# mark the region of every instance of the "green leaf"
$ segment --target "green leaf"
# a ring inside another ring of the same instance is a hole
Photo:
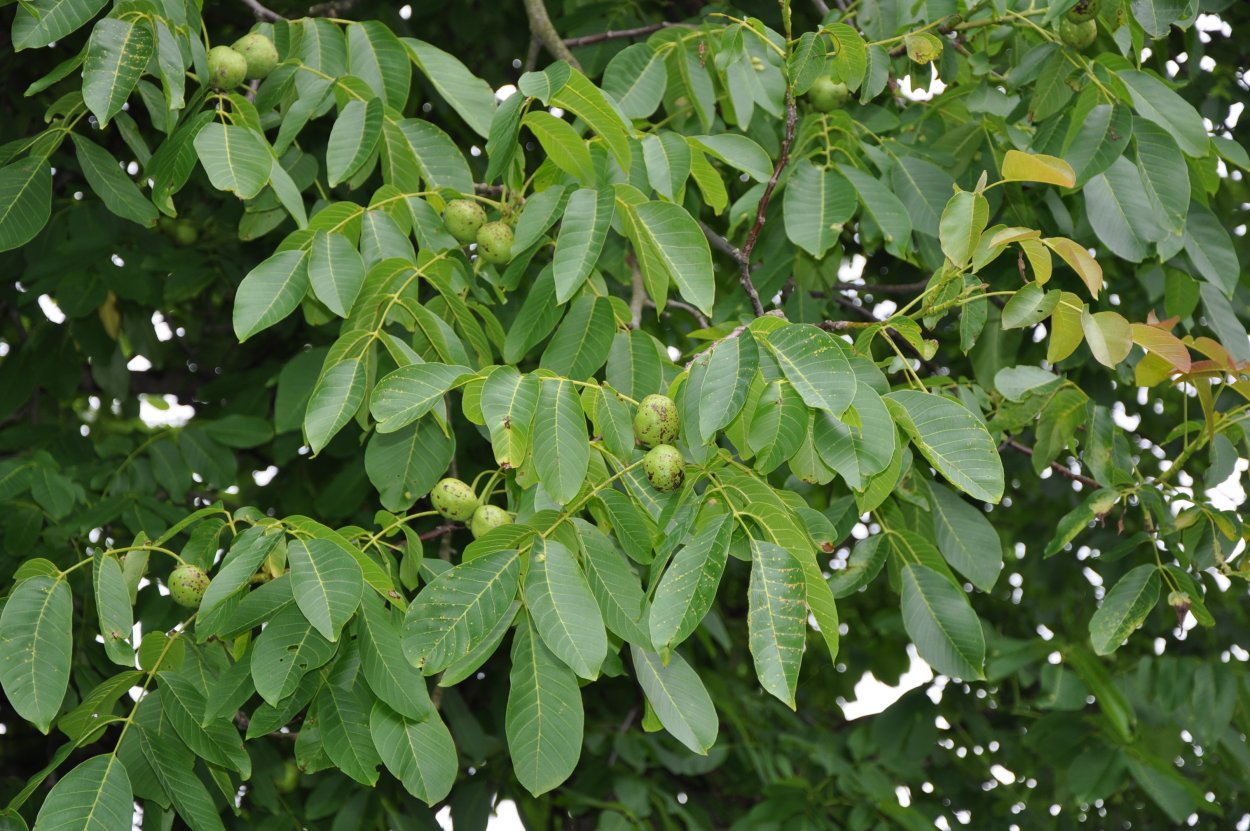
[[[574,113],[602,138],[622,170],[629,170],[631,165],[631,153],[629,139],[630,127],[602,91],[577,70],[572,70],[566,82],[552,94],[547,103]]]
[[[715,292],[715,282],[708,242],[693,217],[680,205],[662,202],[645,202],[631,206],[621,202],[618,192],[618,203],[627,234],[634,246],[641,270],[648,285],[676,285],[683,298],[706,314],[710,314]],[[656,305],[662,305],[662,297],[656,298],[652,292]]]
[[[1185,228],[1184,242],[1185,252],[1203,279],[1220,290],[1228,297],[1232,296],[1238,284],[1241,272],[1238,256],[1227,231],[1219,219],[1207,208],[1194,202],[1190,208]]]
[[[74,132],[73,139],[82,171],[92,189],[113,213],[145,227],[155,227],[159,213],[156,208],[140,191],[138,187],[123,170],[116,158],[105,149]]]
[[[59,711],[68,686],[72,651],[72,597],[67,583],[58,577],[37,575],[19,582],[7,599],[0,614],[0,685],[16,713],[46,734]]]
[[[72,33],[92,19],[106,4],[108,0],[30,0],[19,5],[13,22],[12,37],[13,46],[17,50],[46,47]]]
[[[573,523],[577,532],[583,555],[582,560],[588,582],[608,630],[627,642],[649,647],[650,641],[642,625],[641,615],[645,600],[637,575],[605,534],[584,520],[574,519]]]
[[[951,483],[974,498],[996,503],[1001,499],[1004,488],[1003,468],[994,442],[982,423],[964,406],[938,395],[906,390],[889,393],[884,397],[891,414],[926,459]]]
[[[614,215],[614,195],[611,189],[580,188],[569,197],[558,238],[553,262],[557,303],[564,304],[579,290],[598,262]]]
[[[423,588],[407,611],[403,632],[403,650],[409,661],[428,676],[436,674],[469,653],[488,636],[510,607],[516,595],[519,581],[519,556],[517,550],[503,550],[463,563],[443,573]]]
[[[897,446],[897,432],[888,410],[879,395],[865,383],[857,381],[852,406],[856,418],[849,423],[825,411],[816,412],[813,427],[813,442],[824,463],[845,478],[849,486],[858,490],[866,487],[869,478],[889,466]]]
[[[369,440],[365,455],[365,468],[370,480],[378,490],[383,506],[390,510],[406,510],[418,498],[429,492],[446,471],[456,448],[455,437],[446,435],[436,419],[424,419],[393,433],[375,433]]]
[[[304,422],[304,431],[308,442],[314,454],[319,453],[359,409],[364,399],[366,365],[362,357],[352,357],[334,364],[320,376],[310,396]]]
[[[269,181],[273,160],[273,156],[264,137],[250,128],[242,126],[229,126],[214,122],[204,126],[194,137],[194,148],[213,186],[220,190],[232,192],[241,199],[253,199]]]
[[[696,361],[691,371],[692,377],[696,372],[703,376],[699,385],[703,396],[698,403],[698,433],[707,441],[734,419],[745,404],[750,383],[759,365],[758,350],[754,338],[746,330],[737,337],[721,341]]]
[[[401,624],[387,605],[378,597],[367,594],[362,600],[357,629],[363,675],[374,695],[403,718],[418,721],[431,717],[433,711],[424,676],[404,658],[401,642]]]
[[[572,552],[558,541],[539,538],[533,546],[523,590],[524,599],[535,629],[551,652],[581,677],[592,680],[597,677],[607,652],[606,632],[597,604]]]
[[[411,82],[410,53],[386,25],[376,20],[366,20],[346,24],[346,34],[349,72],[353,76],[360,79],[392,109],[402,111],[408,99]]]
[[[544,417],[536,419],[533,436],[533,451],[535,468],[539,478],[552,498],[563,505],[571,502],[582,488],[589,462],[590,449],[585,420],[578,395],[572,383],[562,379],[544,379],[539,399],[538,409]]]
[[[573,673],[554,657],[540,639],[528,618],[523,618],[514,635],[508,697],[505,716],[505,730],[514,773],[522,786],[535,796],[549,791],[563,783],[573,772],[580,757],[584,724],[584,715],[580,689]]]
[[[777,379],[769,383],[758,399],[749,427],[748,444],[756,455],[755,468],[766,475],[793,455],[803,443],[807,431],[808,412],[802,399],[790,384]]]
[[[365,264],[350,239],[342,234],[317,231],[311,241],[307,268],[309,279],[314,295],[333,312],[341,317],[347,318],[365,280]]]
[[[783,212],[786,234],[789,240],[816,258],[822,258],[839,240],[843,226],[853,215],[857,204],[855,191],[845,177],[835,170],[818,167],[808,160],[798,164],[786,185],[783,196]]]
[[[951,198],[942,214],[939,225],[939,235],[943,252],[956,267],[966,266],[976,251],[989,218],[988,201],[979,193],[960,190]]]
[[[1127,88],[1136,112],[1143,118],[1156,124],[1172,136],[1187,155],[1194,157],[1205,157],[1210,150],[1210,140],[1200,115],[1195,108],[1155,76],[1139,70],[1122,70],[1116,74]]]
[[[765,690],[795,709],[795,694],[804,647],[807,622],[803,570],[786,549],[774,543],[752,539],[751,544],[752,562],[750,582],[748,619],[750,648],[757,676]]]
[[[370,734],[383,763],[389,771],[411,795],[431,806],[443,800],[450,792],[458,773],[458,759],[455,745],[445,724],[436,712],[425,719],[418,721],[400,715],[380,701],[374,703],[369,720]]]
[[[930,483],[932,516],[937,546],[948,563],[967,578],[975,586],[985,592],[991,591],[997,580],[1003,565],[1002,544],[997,532],[983,513],[940,484]]]
[[[1116,256],[1131,262],[1140,262],[1149,256],[1151,241],[1162,237],[1163,216],[1156,216],[1156,210],[1147,192],[1138,168],[1125,157],[1120,157],[1105,171],[1087,182],[1083,191],[1090,223],[1098,237]]]
[[[380,379],[375,386],[370,399],[370,412],[377,421],[378,433],[390,433],[412,424],[440,404],[446,394],[464,378],[474,373],[467,367],[434,363],[419,363],[399,368]]]
[[[829,581],[831,590],[836,598],[840,599],[853,594],[876,578],[886,561],[891,546],[882,544],[887,540],[887,534],[876,534],[860,540],[854,544],[844,568],[834,571]]]
[[[534,194],[527,199],[519,217],[515,231],[513,248],[517,251],[528,249],[543,236],[546,232],[560,217],[564,212],[568,197],[568,189],[560,184]]]
[[[615,100],[618,109],[625,117],[633,119],[646,118],[652,115],[662,102],[667,83],[667,76],[662,52],[658,52],[646,43],[635,43],[618,52],[608,63],[602,78],[603,90]]]
[[[522,375],[512,366],[504,366],[496,369],[487,377],[483,385],[481,397],[481,408],[485,425],[489,431],[496,461],[502,468],[517,468],[523,464],[530,446],[534,419],[541,388],[541,381],[533,375]]]
[[[1144,187],[1157,215],[1162,216],[1164,230],[1173,234],[1183,234],[1189,209],[1191,188],[1188,168],[1178,145],[1168,132],[1154,123],[1139,119],[1134,122],[1134,142],[1136,146],[1137,163]]]
[[[327,663],[337,653],[337,646],[322,635],[312,626],[299,608],[292,604],[281,609],[269,619],[251,651],[250,668],[257,692],[266,702],[275,707],[298,688],[305,675]]]
[[[1145,619],[1157,602],[1160,591],[1159,569],[1154,564],[1143,564],[1132,569],[1121,578],[1105,597],[1089,623],[1090,639],[1097,655],[1107,655],[1116,651]]]
[[[1099,104],[1091,109],[1079,125],[1074,126],[1065,154],[1076,173],[1076,186],[1082,186],[1093,177],[1103,172],[1124,153],[1132,134],[1133,118],[1128,109],[1121,105]]]
[[[210,763],[237,771],[246,779],[251,775],[251,760],[235,727],[228,719],[205,723],[206,700],[205,693],[191,677],[172,672],[160,672],[159,677],[162,710],[182,741],[196,754]]]
[[[18,248],[30,242],[43,228],[50,216],[52,179],[51,168],[46,159],[33,156],[0,168],[0,252]]]
[[[164,791],[168,794],[181,818],[195,831],[217,831],[224,828],[217,810],[207,789],[195,771],[195,758],[178,738],[167,721],[161,720],[159,731],[153,731],[147,723],[137,722],[135,726],[143,754]]]
[[[532,110],[522,118],[521,123],[531,131],[538,140],[547,156],[553,163],[576,179],[584,186],[592,186],[595,180],[595,170],[587,144],[569,123],[543,110]]]
[[[1132,348],[1132,335],[1131,326],[1125,318],[1116,312],[1106,311],[1091,314],[1087,308],[1082,311],[1082,328],[1087,344],[1096,360],[1108,367],[1114,367],[1127,357]]]
[[[407,117],[396,122],[386,121],[383,128],[386,153],[399,153],[390,163],[404,170],[401,178],[388,182],[406,191],[420,191],[418,178],[435,188],[447,188],[462,193],[473,193],[473,179],[472,174],[459,148],[443,130],[428,121]]]
[[[856,190],[866,212],[881,230],[883,241],[888,251],[900,255],[909,250],[912,224],[908,211],[899,199],[879,180],[866,173],[848,165],[838,165],[837,169],[849,180]]]
[[[984,678],[985,641],[980,622],[962,590],[937,572],[923,565],[906,563],[901,570],[901,601],[905,628],[921,656],[938,672],[965,680],[979,680]]]
[[[915,230],[930,237],[938,238],[940,218],[949,198],[947,194],[955,190],[954,178],[948,172],[925,160],[910,156],[901,157],[890,171],[890,181],[897,195],[909,212]]]
[[[1172,24],[1188,16],[1186,11],[1188,4],[1183,0],[1131,0],[1131,7],[1133,15],[1142,28],[1151,38],[1158,39],[1168,34]],[[1181,822],[1189,812],[1186,813],[1174,822]]]
[[[366,101],[352,100],[347,103],[337,117],[331,130],[326,151],[326,163],[328,183],[332,188],[354,176],[371,157],[378,145],[382,130],[384,111],[382,99],[373,98]]]
[[[47,796],[37,816],[35,827],[39,831],[114,831],[131,827],[134,812],[132,786],[125,767],[116,753],[94,756],[79,764],[56,783]]]
[[[649,612],[648,625],[651,643],[663,654],[667,654],[692,634],[711,608],[726,565],[733,524],[728,514],[722,514],[707,525],[676,553],[657,585]]]
[[[114,663],[127,667],[134,666],[134,652],[129,641],[133,634],[134,619],[130,596],[120,562],[116,556],[105,556],[103,549],[98,549],[93,558],[93,587],[100,633],[103,639],[106,653]]]
[[[644,162],[652,188],[658,193],[671,201],[679,201],[686,181],[691,171],[692,159],[692,151],[686,139],[678,134],[668,131],[653,133],[645,137],[642,142]]]
[[[84,102],[103,128],[121,110],[153,55],[154,45],[152,31],[146,23],[116,18],[103,18],[96,23],[89,38],[87,53],[83,67],[83,83],[82,90]]]
[[[317,726],[322,736],[322,745],[326,754],[340,771],[363,785],[372,787],[378,779],[377,765],[382,761],[375,747],[370,730],[370,716],[365,702],[355,687],[343,687],[329,681],[321,687],[314,701]]]
[[[457,57],[435,46],[414,38],[401,38],[413,62],[426,76],[434,87],[443,98],[480,137],[490,138],[493,119],[496,111],[496,99],[493,91],[487,82],[473,75]]]
[[[1016,291],[1004,306],[1001,315],[1001,325],[1004,330],[1032,326],[1049,317],[1059,304],[1062,293],[1055,291],[1046,292],[1037,283],[1031,283]]]
[[[792,324],[768,333],[766,341],[787,379],[809,407],[840,416],[852,402],[856,392],[855,376],[842,346],[828,333],[810,324]]]
[[[718,721],[714,707],[706,689],[696,673],[678,653],[671,653],[667,663],[663,662],[658,654],[631,645],[631,655],[638,682],[660,722],[671,735],[693,752],[705,756],[715,742],[718,732]]]
[[[612,524],[612,530],[618,542],[634,562],[646,565],[652,561],[655,529],[648,516],[641,512],[625,494],[613,489],[603,489],[598,496]]]
[[[342,629],[355,612],[359,605],[364,583],[362,570],[357,561],[331,541],[323,539],[293,540],[288,546],[288,556],[292,581],[292,590],[297,605],[312,625],[329,641],[336,642]]]
[[[758,143],[746,136],[736,133],[725,133],[716,135],[689,136],[689,142],[730,166],[745,173],[758,182],[766,182],[771,178],[773,171],[773,163],[768,154]],[[853,196],[851,197],[853,211]]]

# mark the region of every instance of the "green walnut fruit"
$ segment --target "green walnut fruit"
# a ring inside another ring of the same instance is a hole
[[[443,214],[444,223],[451,235],[460,242],[466,244],[471,243],[477,240],[479,231],[486,223],[487,218],[485,210],[475,201],[467,199],[456,199],[449,202]]]
[[[1097,16],[1101,6],[1101,0],[1077,0],[1076,4],[1067,12],[1066,19],[1074,23],[1083,23],[1091,20]]]
[[[660,444],[651,449],[643,459],[643,469],[651,485],[659,492],[670,492],[681,486],[684,480],[684,460],[677,449],[667,444]]]
[[[675,402],[665,395],[652,394],[645,397],[639,405],[633,424],[635,437],[643,446],[652,447],[662,444],[670,444],[675,441],[679,433],[680,419]]]
[[[209,83],[218,90],[230,90],[241,84],[247,75],[248,63],[242,54],[227,46],[212,47],[208,54]]]
[[[485,223],[477,230],[476,239],[479,255],[486,261],[493,264],[500,265],[508,263],[511,259],[512,254],[513,232],[510,226],[501,221]]]
[[[1077,50],[1083,50],[1092,44],[1097,36],[1097,23],[1093,20],[1089,20],[1082,23],[1075,23],[1066,18],[1060,22],[1059,33],[1062,40],[1067,46]]]
[[[434,507],[442,516],[457,521],[465,521],[472,517],[479,504],[477,497],[471,487],[459,479],[447,478],[440,481],[434,488],[431,495],[431,499]]]
[[[274,779],[274,784],[277,791],[283,794],[288,794],[294,791],[298,787],[300,778],[300,772],[298,767],[295,762],[288,760],[284,763],[279,773]]]
[[[210,581],[205,571],[197,566],[189,564],[181,564],[171,574],[168,581],[168,586],[172,599],[179,605],[189,608],[198,608]]]
[[[917,34],[907,35],[904,40],[905,48],[910,59],[914,62],[921,65],[931,63],[941,57],[944,50],[944,43],[940,38],[929,32],[922,32]]]
[[[253,32],[245,35],[234,43],[232,48],[245,58],[247,68],[246,79],[262,79],[269,75],[276,66],[279,58],[276,48],[272,40],[262,34]]]
[[[513,523],[510,515],[503,509],[497,506],[486,504],[478,506],[472,516],[469,527],[472,535],[475,539],[482,537],[490,531],[500,526]]]
[[[198,230],[195,224],[188,220],[179,220],[173,226],[171,235],[176,245],[183,246],[188,246],[192,245],[198,241]]]
[[[837,82],[826,76],[821,76],[806,93],[807,98],[813,109],[823,113],[831,112],[844,106],[850,98],[850,92],[846,84]]]

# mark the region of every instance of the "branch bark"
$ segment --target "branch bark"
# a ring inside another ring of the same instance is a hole
[[[681,25],[665,21],[644,26],[620,30],[610,30],[596,34],[562,39],[566,47],[575,48],[590,45],[609,40],[639,37],[647,35],[664,28]]]
[[[552,23],[546,8],[542,0],[524,0],[524,4],[531,31],[535,37],[547,50],[554,58],[565,61],[575,68],[580,70],[581,66],[557,31]]]
[[[242,0],[243,4],[252,10],[255,16],[259,20],[274,22],[284,20],[283,16],[269,9],[256,0]]]
[[[1089,487],[1096,489],[1103,487],[1097,481],[1089,477],[1072,471],[1058,462],[1051,462],[1049,467],[1057,473],[1073,481],[1079,482]],[[1014,439],[1005,439],[1004,445],[1031,457],[1035,454],[1032,448]]]
[[[750,300],[756,316],[761,316],[765,311],[757,291],[752,282],[750,258],[765,220],[765,212],[780,176],[789,159],[789,154],[794,140],[797,121],[797,113],[792,88],[786,88],[786,121],[785,132],[776,165],[761,197],[754,222],[743,245],[739,261],[740,271],[740,281]]]

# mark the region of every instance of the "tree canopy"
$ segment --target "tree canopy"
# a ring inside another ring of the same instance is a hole
[[[498,800],[513,799],[528,829],[825,829],[1234,827],[1250,804],[1250,688],[1243,479],[1250,446],[1250,284],[1244,273],[1248,155],[1235,136],[1245,103],[1246,7],[1226,0],[920,0],[425,3],[149,0],[5,1],[0,194],[0,831],[153,828],[434,828],[447,811],[457,831],[483,828]],[[842,711],[864,673],[897,684],[915,654],[937,677],[877,714],[849,721]]]

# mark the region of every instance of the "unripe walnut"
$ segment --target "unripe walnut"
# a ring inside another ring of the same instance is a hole
[[[457,199],[449,202],[444,211],[443,216],[444,224],[453,237],[462,243],[468,244],[477,240],[478,231],[485,225],[487,218],[485,210],[475,201],[467,199]]]
[[[633,424],[635,437],[643,446],[650,447],[662,444],[670,444],[677,439],[679,433],[680,419],[675,402],[665,395],[653,394],[647,396],[640,402]]]
[[[479,505],[478,500],[472,488],[461,480],[453,478],[445,478],[436,485],[431,494],[431,500],[435,509],[444,517],[457,521],[464,521],[470,518]]]
[[[806,94],[807,99],[815,110],[824,113],[831,112],[844,106],[849,99],[850,95],[849,89],[845,83],[836,82],[828,76],[821,76],[809,89]]]
[[[1091,19],[1080,23],[1075,23],[1066,18],[1060,22],[1059,33],[1062,40],[1067,46],[1077,50],[1083,50],[1092,44],[1097,36],[1097,22]]]
[[[660,444],[650,450],[643,459],[643,469],[651,485],[660,492],[670,492],[680,487],[684,480],[684,471],[685,463],[679,451],[671,445]]]
[[[1101,0],[1077,0],[1076,4],[1066,13],[1066,19],[1074,23],[1083,23],[1091,20],[1097,16],[1101,6]]]
[[[484,224],[477,232],[476,239],[479,255],[487,262],[498,265],[507,264],[511,259],[511,252],[514,235],[510,226],[500,220]]]
[[[248,66],[247,61],[244,56],[228,46],[218,46],[212,48],[208,53],[209,83],[218,90],[230,90],[242,83],[247,74]]]
[[[232,48],[245,58],[247,66],[246,79],[262,79],[269,75],[278,63],[278,53],[274,44],[269,38],[262,34],[255,32],[245,35],[234,43]]]
[[[175,568],[168,579],[168,586],[171,597],[176,604],[189,608],[198,608],[210,581],[205,571],[197,566],[189,564],[183,564]]]
[[[944,50],[944,43],[940,38],[929,32],[923,32],[905,37],[905,49],[910,59],[917,64],[929,64],[940,58]]]
[[[512,518],[505,510],[495,505],[483,504],[474,511],[469,526],[472,536],[476,539],[482,537],[490,531],[500,526],[512,523]]]

